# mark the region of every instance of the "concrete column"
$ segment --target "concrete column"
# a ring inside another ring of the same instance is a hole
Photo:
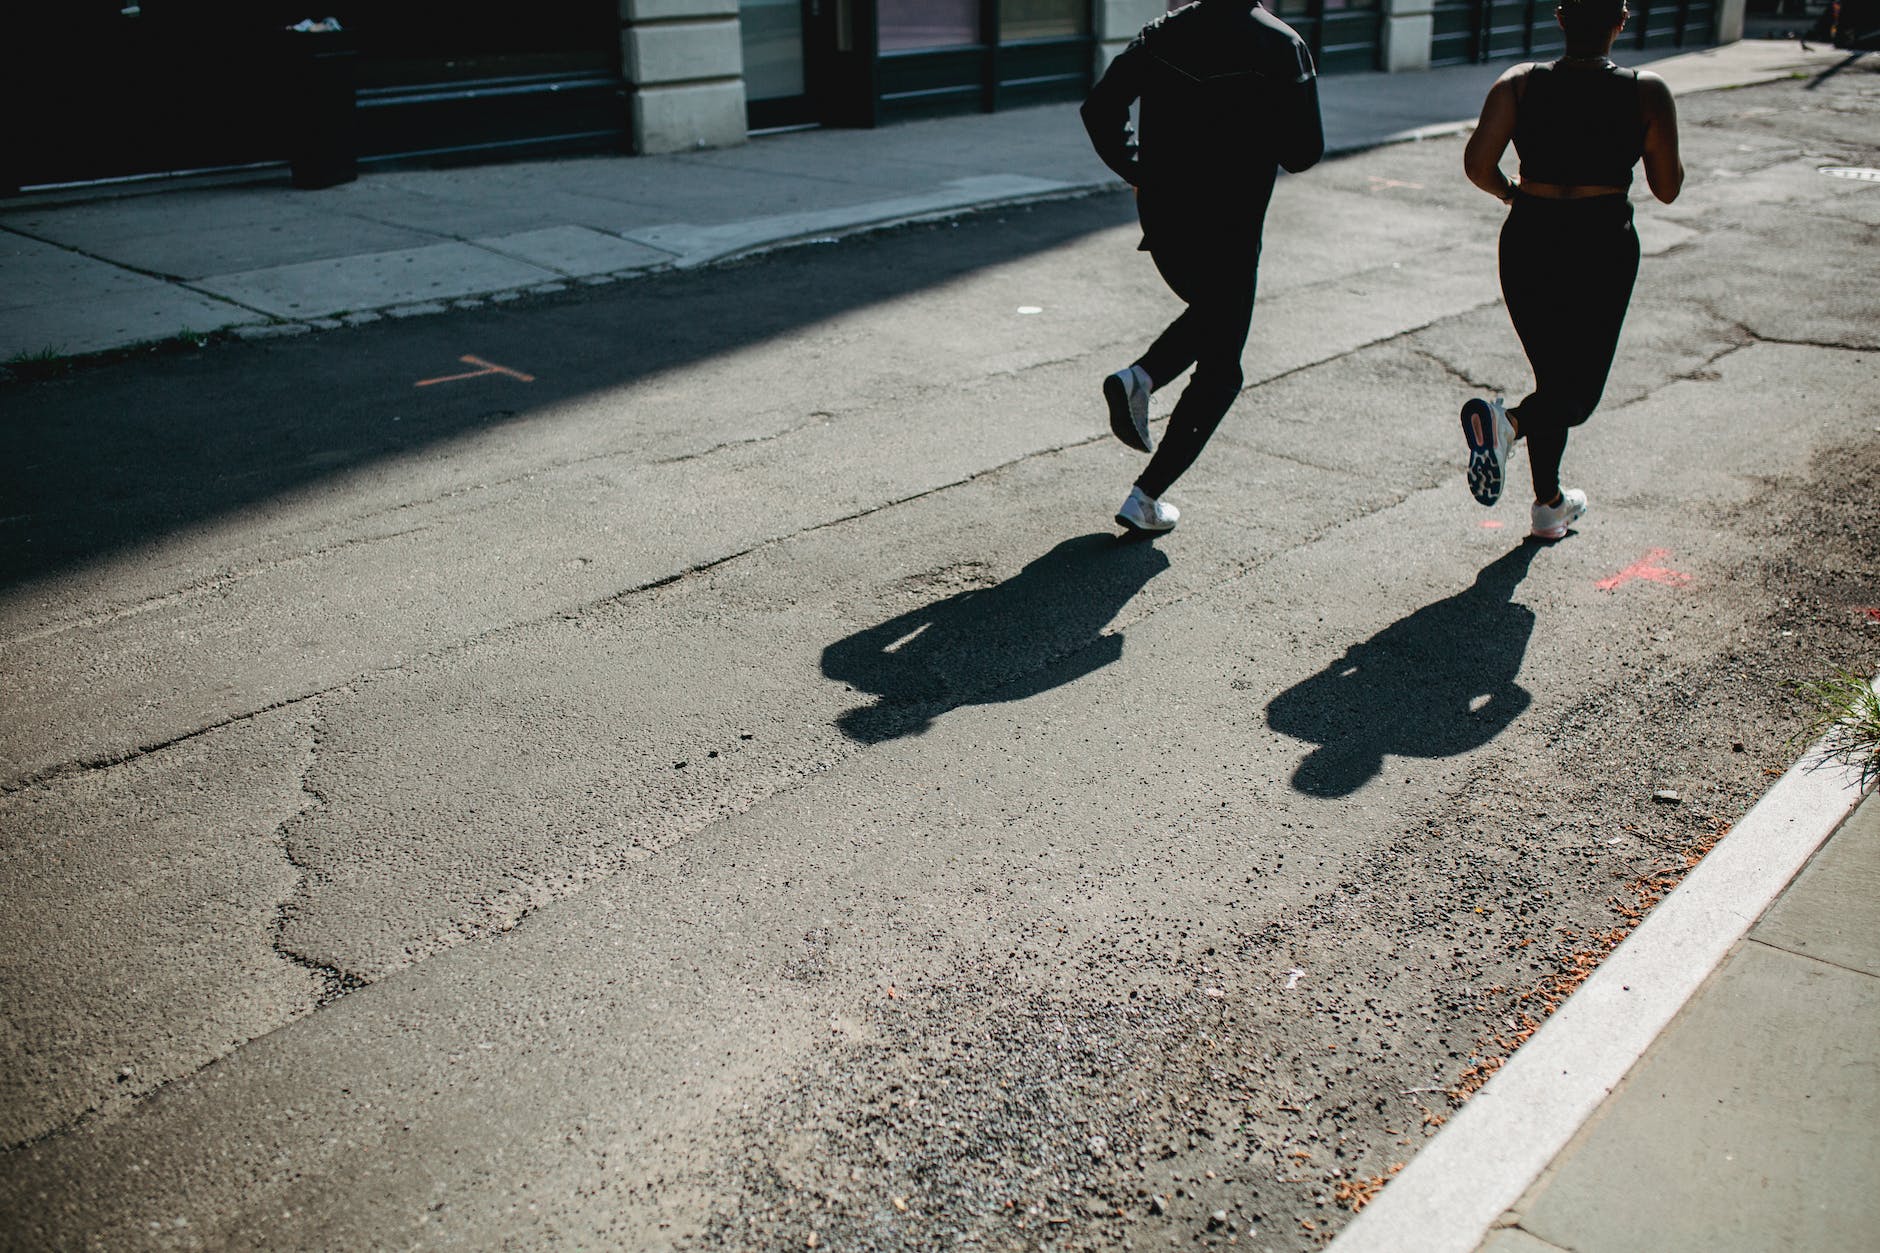
[[[1433,31],[1433,0],[1387,0],[1382,33],[1382,64],[1387,72],[1427,70],[1430,66]]]
[[[1716,43],[1721,44],[1737,42],[1743,37],[1745,14],[1745,0],[1717,0],[1714,12],[1715,16],[1714,38]]]
[[[737,0],[620,0],[623,64],[629,88],[633,148],[636,153],[651,154],[727,146],[746,140],[746,109]]]
[[[1095,73],[1100,76],[1113,58],[1125,48],[1143,26],[1169,11],[1165,0],[1099,0],[1093,7],[1093,19],[1095,23],[1096,53]]]

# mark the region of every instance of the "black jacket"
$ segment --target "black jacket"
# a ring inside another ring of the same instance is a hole
[[[1314,165],[1323,154],[1323,135],[1311,54],[1294,30],[1250,0],[1200,0],[1148,24],[1108,68],[1082,105],[1082,117],[1098,156],[1117,174],[1140,190],[1145,231],[1154,240],[1153,218],[1180,215],[1192,226],[1245,224],[1258,230],[1279,167],[1297,173]],[[1140,99],[1140,142],[1132,135],[1128,108]]]

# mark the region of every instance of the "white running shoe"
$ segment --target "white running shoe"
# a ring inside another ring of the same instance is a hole
[[[1138,487],[1132,487],[1132,491],[1115,515],[1117,523],[1130,530],[1151,533],[1165,532],[1174,528],[1180,516],[1178,507],[1149,497]]]
[[[1105,378],[1103,385],[1103,393],[1108,404],[1111,428],[1116,437],[1128,446],[1144,452],[1154,452],[1154,439],[1149,424],[1149,400],[1152,389],[1152,381],[1139,365],[1132,365]]]
[[[1555,507],[1536,503],[1531,507],[1532,535],[1537,538],[1548,540],[1562,539],[1567,535],[1569,526],[1583,516],[1589,506],[1585,493],[1578,489],[1563,489],[1561,503]]]
[[[1468,483],[1472,494],[1479,503],[1489,507],[1497,502],[1503,490],[1507,463],[1515,437],[1513,425],[1506,416],[1503,398],[1498,397],[1491,401],[1472,397],[1461,409],[1461,422],[1469,448]]]

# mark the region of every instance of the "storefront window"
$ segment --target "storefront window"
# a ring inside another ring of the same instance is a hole
[[[1313,13],[1313,5],[1310,0],[1275,0],[1268,7],[1284,20],[1295,24],[1300,19],[1309,19]],[[1328,16],[1344,11],[1366,11],[1378,8],[1378,0],[1325,0],[1321,7]],[[1181,0],[1185,3],[1191,0]]]
[[[1000,41],[1008,43],[1031,39],[1074,37],[1085,33],[1087,7],[1083,0],[1000,0]]]
[[[884,52],[946,47],[978,43],[978,0],[879,0],[878,15],[879,49]]]
[[[803,21],[800,0],[741,0],[739,16],[747,97],[752,100],[772,100],[801,96],[805,91]]]

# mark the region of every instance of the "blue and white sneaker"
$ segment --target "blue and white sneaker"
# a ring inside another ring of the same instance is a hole
[[[1474,499],[1485,506],[1494,506],[1503,492],[1507,463],[1515,437],[1513,425],[1506,416],[1503,399],[1498,397],[1492,401],[1473,397],[1462,406],[1460,418],[1469,449],[1467,480]]]
[[[1154,452],[1154,438],[1149,426],[1149,400],[1152,389],[1152,380],[1137,364],[1104,378],[1103,393],[1108,404],[1111,428],[1118,439],[1128,446],[1143,452]]]
[[[1165,502],[1149,497],[1138,487],[1132,487],[1131,493],[1116,513],[1116,522],[1128,530],[1150,533],[1166,532],[1174,528],[1180,516],[1178,508]]]

